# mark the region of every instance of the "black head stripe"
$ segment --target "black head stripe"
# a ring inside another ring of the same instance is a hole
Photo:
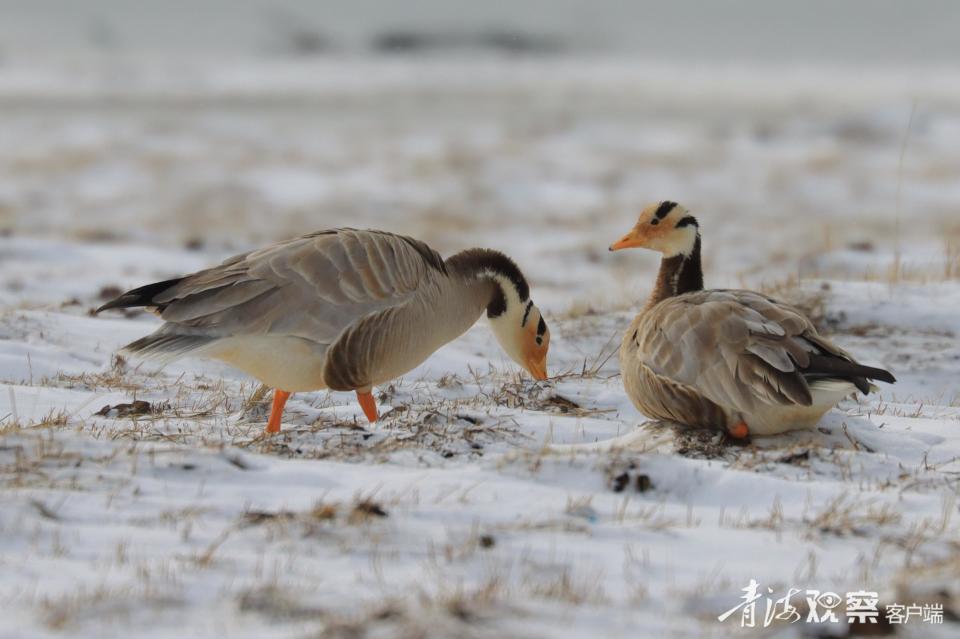
[[[507,303],[505,295],[500,285],[496,284],[493,298],[487,307],[487,317],[492,319],[501,315],[506,311]]]
[[[546,323],[541,315],[538,325],[537,330],[537,336],[542,336],[546,332],[547,328]]]
[[[654,217],[658,220],[662,219],[668,215],[677,205],[675,202],[669,201],[663,201],[659,206],[655,212]]]
[[[521,323],[521,327],[525,326],[531,310],[533,306],[532,300],[530,300],[527,305]]]
[[[695,217],[691,216],[686,216],[677,223],[675,228],[680,228],[688,226],[693,226],[698,228],[698,223]]]
[[[446,262],[446,266],[458,272],[474,277],[481,276],[498,275],[510,281],[513,285],[521,302],[526,302],[529,298],[529,285],[516,263],[504,254],[494,250],[475,248],[463,251],[449,258]]]

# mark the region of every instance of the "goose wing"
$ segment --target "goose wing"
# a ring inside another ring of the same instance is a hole
[[[887,372],[859,365],[846,353],[819,335],[810,320],[798,309],[750,291],[730,290],[711,290],[686,294],[664,300],[648,311],[633,335],[641,360],[656,373],[690,386],[715,403],[746,413],[754,411],[759,404],[780,405],[811,405],[810,381],[818,377],[847,379],[865,391],[869,386],[864,378]]]
[[[270,335],[296,336],[324,344],[333,343],[343,330],[363,317],[407,302],[422,288],[446,272],[442,258],[425,244],[411,238],[380,231],[337,229],[323,231],[275,244],[231,258],[219,265],[178,279],[146,286],[129,292],[100,309],[133,306],[155,307],[160,317],[168,322],[209,336]]]

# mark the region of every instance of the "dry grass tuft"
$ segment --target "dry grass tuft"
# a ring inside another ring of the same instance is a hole
[[[947,238],[945,245],[944,279],[949,280],[956,279],[960,279],[960,238]]]
[[[62,632],[79,628],[87,624],[101,624],[106,621],[126,619],[142,613],[145,610],[172,610],[181,608],[186,604],[181,598],[155,591],[140,583],[124,588],[113,588],[102,586],[90,589],[82,587],[64,594],[42,598],[39,603],[40,618],[46,627],[53,631]]]
[[[274,583],[260,587],[252,588],[242,591],[237,597],[237,607],[240,612],[257,614],[278,622],[298,621],[324,618],[327,613],[321,608],[303,603],[292,589],[282,588]]]
[[[38,420],[24,423],[12,415],[8,416],[5,421],[0,421],[0,434],[29,430],[53,429],[63,427],[67,425],[69,420],[69,416],[64,410],[53,409]]]
[[[814,537],[818,535],[849,536],[866,536],[870,528],[895,524],[901,521],[902,515],[889,504],[874,505],[861,503],[845,494],[840,494],[811,516],[803,518],[808,528],[808,534]]]
[[[522,587],[532,596],[577,606],[584,605],[600,605],[608,602],[602,586],[603,578],[602,573],[598,572],[585,576],[574,576],[569,566],[563,566],[558,571],[540,567],[529,571],[522,582]]]
[[[354,503],[347,518],[347,522],[353,525],[364,524],[374,519],[388,517],[387,511],[378,503],[369,498],[363,498]]]
[[[350,613],[339,612],[325,615],[320,630],[308,636],[312,639],[361,639],[369,637],[399,637],[412,638],[435,637],[442,639],[479,639],[483,637],[518,636],[500,629],[503,618],[519,613],[508,604],[503,582],[499,576],[493,575],[472,586],[442,586],[432,593],[421,589],[410,597],[381,600],[365,609]]]
[[[320,531],[318,526],[342,523],[353,526],[359,526],[369,524],[376,520],[388,517],[389,513],[382,505],[371,497],[357,496],[353,503],[345,505],[335,502],[318,501],[309,511],[291,511],[287,510],[275,511],[249,510],[243,513],[237,523],[238,528],[245,528],[257,526],[272,526],[286,529],[292,525],[299,526],[306,537]]]

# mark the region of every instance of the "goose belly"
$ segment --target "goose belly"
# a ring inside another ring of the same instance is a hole
[[[220,339],[202,349],[198,354],[220,360],[256,378],[268,386],[290,392],[311,391],[327,388],[323,378],[323,367],[326,357],[326,347],[302,338],[283,336],[245,336]]]
[[[752,436],[773,435],[793,430],[813,429],[824,415],[846,397],[857,390],[852,383],[830,380],[811,384],[812,405],[808,406],[790,405],[764,405],[752,413],[743,413],[742,418],[746,423]]]

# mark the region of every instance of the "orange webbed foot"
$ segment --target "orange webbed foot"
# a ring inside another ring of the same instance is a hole
[[[746,423],[741,421],[727,428],[730,436],[736,439],[745,439],[750,435],[749,429]]]

